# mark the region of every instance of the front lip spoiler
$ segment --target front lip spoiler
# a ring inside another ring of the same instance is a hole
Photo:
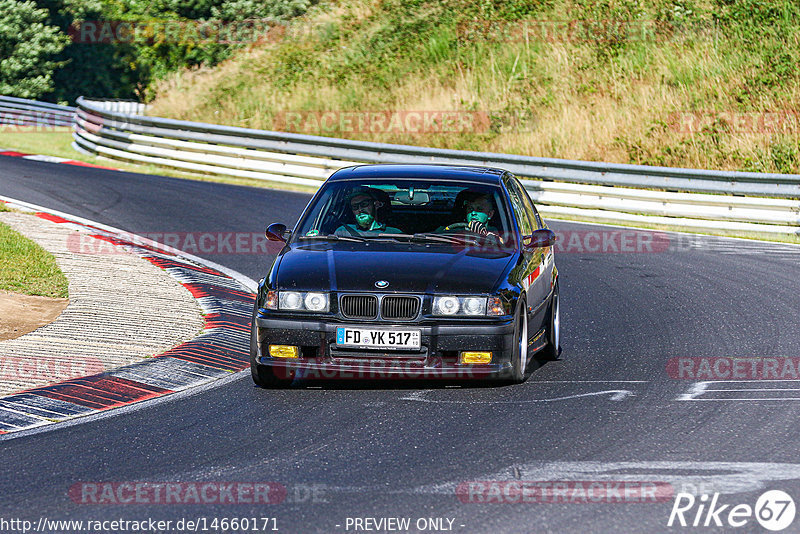
[[[453,379],[461,380],[495,378],[508,378],[512,365],[508,362],[493,364],[472,365],[426,366],[395,366],[373,365],[366,363],[362,365],[345,364],[304,360],[287,360],[276,358],[260,356],[258,360],[259,364],[269,366],[278,371],[285,371],[287,376],[293,371],[298,379],[312,379],[335,380],[340,379],[371,380],[389,378],[403,378],[411,380],[442,379],[446,380]]]

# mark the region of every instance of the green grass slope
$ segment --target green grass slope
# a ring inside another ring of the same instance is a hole
[[[399,143],[627,163],[789,173],[800,171],[800,127],[797,115],[800,82],[800,4],[791,0],[701,0],[644,2],[633,0],[430,0],[323,1],[277,36],[274,32],[215,68],[183,71],[158,84],[151,114],[223,124]],[[422,132],[408,116],[424,110],[455,112],[445,123],[430,122]]]

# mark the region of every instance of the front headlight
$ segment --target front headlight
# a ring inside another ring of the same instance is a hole
[[[494,297],[488,299],[485,297],[477,297],[439,296],[434,298],[432,314],[437,315],[451,316],[455,315],[462,316],[477,316],[496,315],[493,313],[487,313],[487,300],[493,301]]]
[[[481,315],[485,314],[486,308],[486,298],[477,298],[471,297],[463,299],[463,309],[465,314],[470,315]]]
[[[269,309],[276,309],[290,311],[329,312],[329,297],[327,293],[315,292],[275,291],[269,291],[268,301],[275,302],[274,294],[277,294],[277,306],[274,307],[268,306]]]
[[[312,311],[327,311],[328,307],[328,299],[326,294],[320,293],[307,293],[304,299],[304,303],[307,310]]]
[[[458,297],[446,296],[448,297],[436,297],[434,300],[434,314],[443,315],[452,315],[457,314],[461,306]]]
[[[279,309],[293,310],[297,310],[302,308],[302,304],[303,300],[301,293],[295,292],[279,292]]]

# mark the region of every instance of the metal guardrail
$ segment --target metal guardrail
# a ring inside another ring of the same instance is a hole
[[[495,166],[509,170],[519,176],[543,214],[558,217],[573,217],[614,222],[667,224],[688,229],[745,231],[773,234],[800,234],[800,175],[789,175],[711,171],[561,160],[514,155],[462,151],[358,141],[224,126],[121,113],[109,109],[107,105],[81,98],[78,103],[74,136],[76,148],[115,159],[166,166],[185,171],[260,179],[314,187],[338,168],[358,163],[441,163]]]
[[[142,104],[98,101],[79,98],[74,117],[74,147],[82,151],[114,159],[169,167],[187,172],[242,177],[315,187],[337,169],[359,163],[441,163],[491,166],[504,168],[519,176],[544,215],[623,223],[667,225],[702,231],[726,231],[800,235],[800,175],[767,174],[670,168],[563,160],[504,154],[474,152],[369,142],[225,126],[144,116]],[[25,101],[15,102],[17,106],[38,104]]]
[[[57,127],[71,127],[74,121],[75,108],[13,97],[0,96],[0,129],[7,129],[7,127],[32,127],[36,128]]]
[[[94,104],[109,112],[137,115],[143,115],[146,111],[148,105],[139,102],[120,100],[104,100],[100,101],[93,101]]]

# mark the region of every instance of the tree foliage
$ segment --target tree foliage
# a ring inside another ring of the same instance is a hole
[[[0,19],[0,94],[25,98],[36,98],[53,89],[53,72],[61,64],[53,57],[63,50],[69,40],[58,28],[48,23],[48,10],[37,8],[36,3],[32,1],[0,0],[0,11],[3,15]]]
[[[56,58],[62,65],[54,74],[55,88],[44,97],[49,100],[73,102],[80,95],[102,98],[127,98],[147,100],[150,83],[180,69],[201,66],[213,66],[225,59],[244,44],[240,42],[221,42],[213,39],[171,38],[159,34],[143,39],[137,38],[129,41],[91,42],[72,41]],[[173,24],[200,25],[207,22],[231,22],[258,19],[284,20],[303,14],[317,0],[35,0],[38,6],[47,10],[50,21],[66,34],[84,21],[94,21],[101,23],[143,25]]]

